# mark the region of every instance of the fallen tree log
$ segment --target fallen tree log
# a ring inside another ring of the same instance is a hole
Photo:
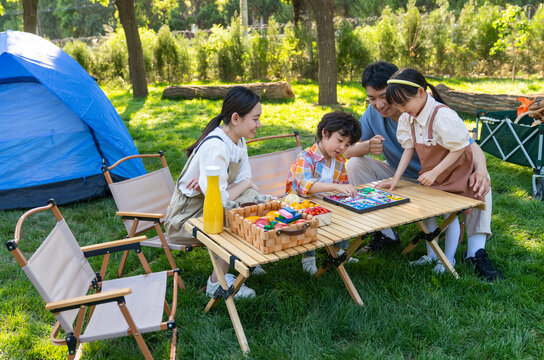
[[[450,107],[456,111],[476,115],[477,110],[500,111],[508,111],[517,109],[522,103],[516,98],[520,97],[524,97],[532,99],[536,97],[544,97],[544,94],[527,94],[523,95],[503,94],[490,94],[471,92],[465,92],[452,89],[441,83],[436,86],[437,90],[449,107]]]
[[[233,87],[239,85],[170,85],[172,86],[167,86],[163,92],[163,98],[174,99],[190,99],[197,98],[220,99],[224,98],[228,91]],[[263,98],[270,99],[288,99],[295,98],[295,95],[289,83],[284,81],[280,82],[262,83],[239,84],[254,91]]]

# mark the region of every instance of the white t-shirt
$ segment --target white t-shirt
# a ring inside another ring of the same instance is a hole
[[[199,192],[195,190],[188,190],[186,187],[187,182],[194,178],[198,178],[200,187],[204,195],[206,193],[207,183],[207,177],[205,173],[206,166],[214,165],[218,166],[222,169],[219,178],[219,186],[223,203],[228,201],[227,183],[229,162],[241,162],[239,172],[234,183],[238,183],[243,180],[247,179],[251,179],[251,171],[249,163],[246,142],[242,137],[236,145],[219,126],[207,136],[219,136],[222,140],[216,138],[208,140],[202,144],[193,158],[185,174],[180,180],[179,189],[182,193],[189,197],[197,196]]]
[[[320,182],[325,183],[333,183],[335,166],[335,162],[336,162],[335,158],[331,158],[331,162],[329,167],[323,166],[322,172],[320,178],[316,181]]]

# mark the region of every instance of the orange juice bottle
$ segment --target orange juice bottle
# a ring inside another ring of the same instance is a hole
[[[207,184],[207,188],[205,196],[203,211],[204,231],[209,234],[215,234],[223,231],[224,221],[223,207],[221,195],[219,188],[219,180],[220,166],[206,166]]]

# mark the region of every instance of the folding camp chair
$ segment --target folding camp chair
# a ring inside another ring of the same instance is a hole
[[[118,209],[117,215],[122,217],[130,238],[156,229],[157,236],[142,242],[141,245],[159,248],[163,248],[172,269],[177,268],[170,249],[190,251],[196,246],[202,246],[201,244],[183,245],[172,243],[162,230],[161,225],[174,190],[174,182],[162,151],[157,154],[143,154],[129,156],[121,159],[111,166],[102,168],[105,177]],[[160,158],[163,167],[153,172],[133,178],[113,183],[110,171],[123,162],[134,158]],[[125,251],[118,272],[119,277],[122,273],[128,255]],[[183,282],[180,277],[179,283],[184,290]]]
[[[69,353],[67,359],[72,359],[81,357],[83,343],[125,336],[133,336],[146,359],[153,358],[141,334],[155,331],[168,329],[172,331],[170,358],[175,359],[177,331],[174,319],[177,303],[177,284],[179,276],[173,276],[180,271],[174,270],[152,273],[146,260],[140,249],[140,243],[145,236],[114,241],[80,248],[54,201],[50,200],[49,205],[32,209],[23,214],[16,225],[14,239],[7,242],[6,246],[15,258],[46,304],[46,309],[54,314],[57,321],[51,333],[51,340],[54,345],[67,345]],[[108,257],[111,252],[135,249],[147,274],[104,281],[92,269],[86,257],[101,255]],[[18,246],[21,236],[21,230],[24,220],[31,214],[51,209],[58,222],[40,246],[27,261]],[[173,277],[173,293],[171,309],[165,299],[168,275]],[[61,327],[65,334],[63,339],[59,338]],[[164,312],[168,320],[163,321]],[[88,294],[91,289],[95,293]]]
[[[290,165],[294,162],[298,155],[302,150],[298,131],[295,131],[291,134],[277,135],[248,140],[247,144],[259,141],[267,140],[290,137],[294,137],[297,143],[297,147],[265,154],[248,157],[251,169],[253,183],[257,185],[261,193],[276,196],[283,196],[285,193],[286,180]]]
[[[477,112],[476,127],[482,126],[479,138],[477,141],[482,149],[492,155],[504,161],[524,166],[528,166],[533,169],[532,184],[532,195],[536,198],[544,199],[544,124],[534,126],[530,126],[534,120],[528,116],[518,118],[516,110],[510,111],[504,111],[490,112],[482,110]]]

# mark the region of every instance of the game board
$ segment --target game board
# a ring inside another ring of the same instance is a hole
[[[357,190],[360,195],[353,197],[343,193],[325,197],[322,199],[335,205],[341,206],[357,213],[362,213],[409,202],[410,198],[403,197],[386,191],[368,187]]]

